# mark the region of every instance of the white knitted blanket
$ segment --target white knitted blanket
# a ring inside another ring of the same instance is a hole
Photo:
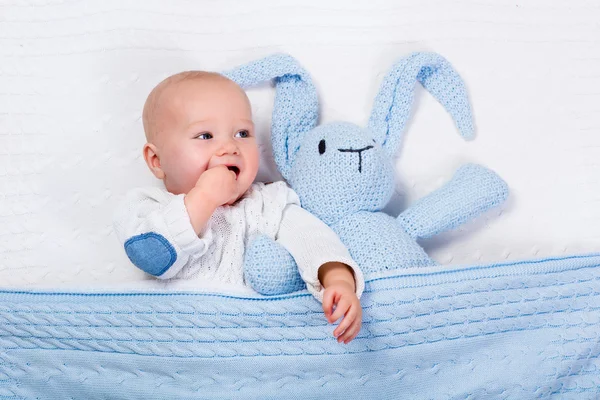
[[[466,143],[455,134],[449,116],[431,96],[419,89],[417,105],[398,159],[398,200],[387,208],[392,213],[441,186],[462,163],[475,162],[493,169],[509,184],[511,195],[507,205],[458,230],[424,243],[426,249],[439,263],[470,264],[599,251],[600,230],[600,8],[596,0],[510,2],[486,0],[442,1],[377,0],[366,2],[299,0],[284,2],[264,0],[250,2],[177,0],[170,2],[37,0],[0,0],[0,287],[65,286],[87,287],[153,285],[129,262],[112,231],[111,216],[121,197],[133,186],[160,185],[147,169],[140,154],[144,141],[140,116],[143,102],[150,89],[165,76],[186,69],[223,70],[277,51],[291,53],[311,72],[320,94],[324,121],[345,120],[364,126],[383,75],[396,60],[414,50],[435,51],[450,60],[467,84],[478,130],[475,141]],[[278,180],[268,141],[273,89],[266,86],[250,93],[263,152],[259,180]]]

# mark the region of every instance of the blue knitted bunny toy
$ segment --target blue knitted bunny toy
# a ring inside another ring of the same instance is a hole
[[[504,201],[508,194],[508,187],[495,173],[481,166],[468,164],[460,168],[449,183],[418,201],[395,218],[380,211],[390,200],[394,190],[394,156],[398,149],[410,114],[416,82],[420,82],[448,111],[465,139],[472,139],[474,131],[470,106],[464,84],[447,60],[437,54],[417,52],[398,61],[386,76],[376,97],[367,129],[343,121],[317,126],[318,102],[316,90],[307,72],[289,55],[277,54],[246,64],[224,74],[245,88],[273,79],[276,89],[271,136],[275,162],[282,175],[299,196],[302,206],[329,225],[339,236],[363,271],[366,278],[387,270],[432,265],[436,264],[417,243],[417,238],[426,238],[456,227]],[[283,247],[265,236],[259,236],[253,240],[246,252],[245,279],[257,291],[264,294],[288,293],[305,287],[293,259]]]

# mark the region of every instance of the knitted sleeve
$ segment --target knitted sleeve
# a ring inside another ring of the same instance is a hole
[[[184,195],[175,195],[159,188],[137,188],[128,193],[114,215],[113,224],[116,235],[123,246],[128,257],[133,264],[144,271],[160,279],[172,278],[188,263],[191,254],[200,256],[206,252],[209,244],[212,240],[212,232],[206,231],[197,236],[191,224],[184,202]]]
[[[322,302],[324,289],[318,279],[318,271],[320,266],[328,262],[341,262],[351,267],[354,273],[356,292],[359,299],[364,289],[364,278],[360,269],[334,231],[322,221],[309,212],[294,204],[290,204],[285,208],[277,235],[276,241],[287,249],[296,261],[302,279],[306,282],[307,288],[317,300]]]

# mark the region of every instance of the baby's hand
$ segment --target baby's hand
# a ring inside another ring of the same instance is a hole
[[[195,188],[203,193],[204,197],[211,200],[216,207],[226,204],[230,204],[236,201],[239,196],[236,176],[235,172],[231,171],[224,165],[219,165],[208,169],[203,173],[201,175],[197,181]]]
[[[360,330],[362,321],[362,308],[359,300],[351,285],[344,281],[338,281],[330,284],[324,291],[322,306],[326,317],[331,324],[337,321],[340,317],[344,316],[342,321],[334,331],[333,334],[337,339],[339,343],[343,341],[346,345],[357,336]],[[334,303],[336,307],[334,312],[333,309]]]

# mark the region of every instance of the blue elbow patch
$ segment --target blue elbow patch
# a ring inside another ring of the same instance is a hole
[[[124,245],[126,253],[131,262],[139,268],[148,273],[155,276],[160,276],[174,264],[177,258],[176,252],[174,248],[164,236],[153,232],[149,232],[129,238]]]

